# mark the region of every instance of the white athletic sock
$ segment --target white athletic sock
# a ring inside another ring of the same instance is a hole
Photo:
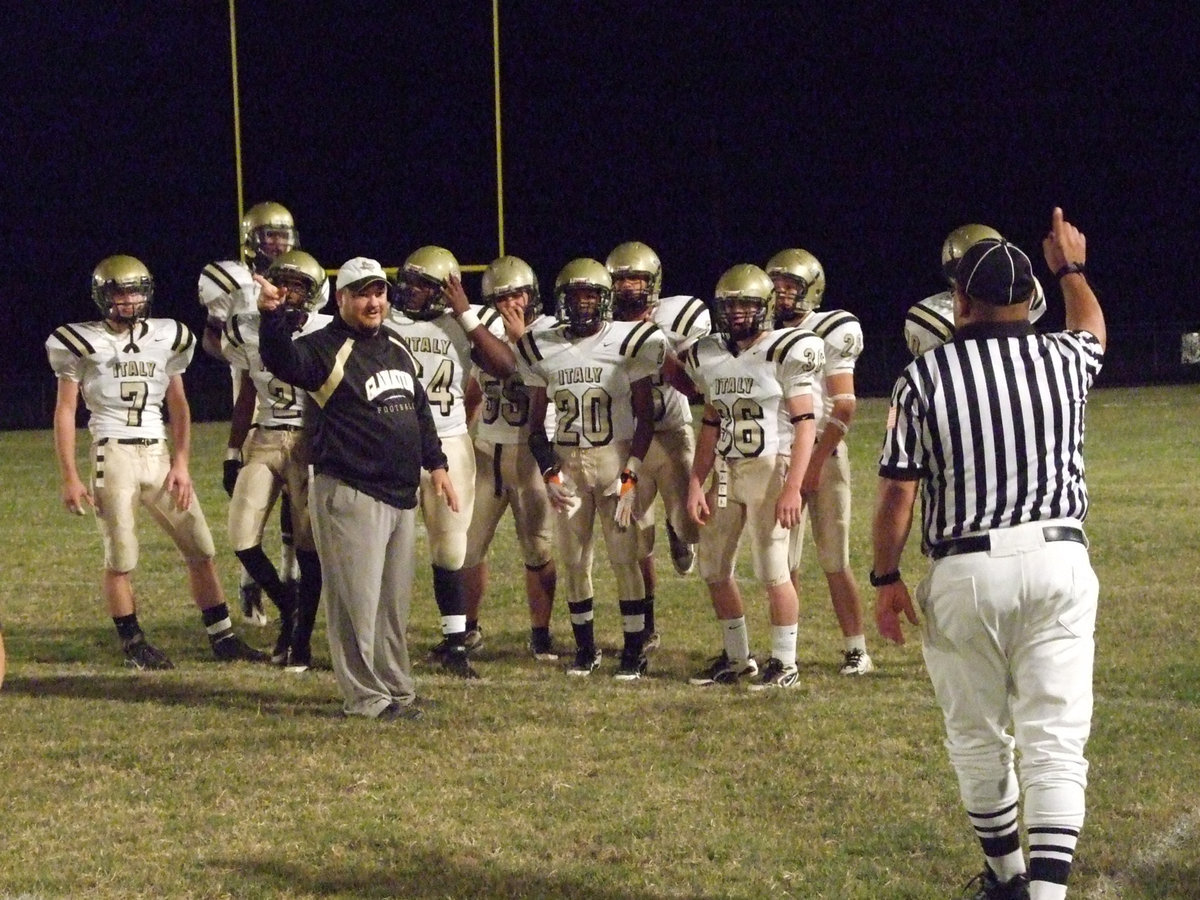
[[[855,636],[845,637],[845,649],[847,652],[857,650],[866,653],[865,635],[860,634]]]
[[[745,616],[735,618],[719,620],[722,634],[723,648],[727,656],[732,662],[745,664],[749,661],[750,652]]]
[[[796,648],[798,625],[771,625],[771,654],[773,658],[777,659],[786,666],[794,666],[796,662]]]

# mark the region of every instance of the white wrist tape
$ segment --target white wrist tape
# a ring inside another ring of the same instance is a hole
[[[477,314],[473,310],[469,309],[458,316],[458,320],[465,333],[469,334],[482,324]]]
[[[227,448],[225,456],[225,461],[234,460],[241,462],[242,460],[242,451],[237,448]]]

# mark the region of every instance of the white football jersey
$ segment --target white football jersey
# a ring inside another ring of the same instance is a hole
[[[954,334],[953,295],[951,291],[943,291],[928,297],[910,307],[905,317],[904,332],[905,342],[915,358],[930,350],[935,349],[950,340]],[[1029,323],[1035,324],[1046,311],[1046,300],[1042,284],[1035,278],[1035,294],[1029,310]]]
[[[653,309],[652,320],[663,332],[667,339],[670,351],[677,357],[681,356],[691,345],[711,332],[711,320],[707,305],[697,297],[682,295],[661,298]],[[692,423],[692,415],[690,405],[686,397],[673,387],[665,383],[661,372],[652,376],[656,432],[674,430]]]
[[[184,372],[191,360],[194,348],[194,337],[188,328],[177,320],[151,318],[135,324],[132,331],[114,332],[102,321],[62,325],[44,342],[55,377],[79,383],[83,400],[90,412],[89,429],[94,439],[109,438],[162,439],[166,437],[162,407],[170,378]]]
[[[473,365],[471,358],[472,343],[460,324],[448,311],[431,320],[413,319],[393,306],[387,320],[390,328],[404,339],[417,362],[417,375],[425,390],[439,437],[444,438],[465,434],[468,429],[465,404],[465,390]],[[484,327],[503,340],[503,321],[492,306],[473,305],[469,308],[477,314]]]
[[[526,383],[545,386],[549,405],[553,406],[557,418],[553,442],[563,446],[589,448],[606,446],[616,441],[631,441],[634,431],[631,385],[635,382],[661,371],[667,350],[667,338],[652,321],[619,322],[605,321],[595,335],[579,339],[568,335],[568,326],[562,325],[536,334],[528,333],[517,343],[518,364]]]
[[[813,311],[808,313],[797,326],[811,331],[823,340],[825,360],[820,377],[815,378],[813,382],[814,410],[818,435],[822,431],[834,405],[830,393],[826,388],[826,380],[830,375],[853,373],[864,346],[862,330],[858,319],[852,314],[843,310]]]
[[[476,436],[480,439],[502,445],[522,445],[527,443],[529,432],[529,390],[518,371],[506,379],[501,380],[476,367],[474,374],[484,396],[476,426]],[[555,317],[542,314],[526,328],[526,333],[538,333],[553,327],[558,323]],[[546,434],[552,439],[554,424],[554,407],[548,407],[546,418]]]
[[[307,396],[306,392],[278,379],[264,367],[259,350],[260,315],[255,312],[247,314],[236,314],[227,320],[222,337],[222,352],[231,365],[240,370],[248,371],[256,392],[257,404],[255,423],[261,426],[300,425]],[[322,329],[333,320],[328,314],[308,314],[302,328],[293,334],[294,338]]]
[[[791,451],[793,429],[786,399],[812,393],[814,380],[820,378],[824,362],[824,342],[810,331],[795,328],[764,332],[750,347],[733,355],[723,335],[714,334],[700,340],[682,358],[685,369],[705,397],[706,402],[718,411],[721,421],[717,451],[723,458],[734,459],[787,454]]]

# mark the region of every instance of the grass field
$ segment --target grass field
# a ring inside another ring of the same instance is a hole
[[[388,724],[343,720],[330,671],[291,675],[265,667],[213,663],[175,551],[147,521],[136,581],[146,633],[177,662],[173,672],[138,674],[123,670],[114,631],[98,598],[100,543],[93,524],[61,510],[49,431],[0,433],[1,619],[10,670],[0,694],[3,734],[0,744],[0,897],[115,897],[696,898],[950,898],[981,865],[941,743],[941,720],[922,666],[917,635],[904,647],[885,646],[867,626],[877,674],[857,680],[836,675],[841,638],[809,551],[800,626],[801,683],[795,690],[767,694],[688,687],[685,678],[720,648],[704,585],[673,574],[663,546],[658,603],[663,644],[642,683],[615,684],[611,655],[593,679],[573,679],[528,657],[520,568],[507,522],[495,550],[477,684],[446,679],[422,665],[417,688],[431,703],[423,722]],[[1200,494],[1200,393],[1193,387],[1097,390],[1089,407],[1088,478],[1094,500],[1088,529],[1102,586],[1088,820],[1077,857],[1072,898],[1200,898],[1200,553],[1193,505]],[[851,435],[856,481],[854,565],[865,584],[876,456],[885,410],[883,400],[867,400]],[[223,531],[227,502],[219,486],[224,427],[197,425],[192,469],[222,554],[222,575],[232,598],[237,579]],[[419,652],[438,639],[427,565],[422,560],[410,641]],[[606,563],[597,564],[597,629],[603,646],[616,647],[621,628]],[[743,566],[753,647],[765,656],[765,605]],[[925,568],[914,539],[904,564],[912,585]],[[556,638],[569,644],[569,625],[561,599],[555,613]],[[242,629],[252,642],[268,648],[275,632]],[[328,660],[319,630],[316,656]]]

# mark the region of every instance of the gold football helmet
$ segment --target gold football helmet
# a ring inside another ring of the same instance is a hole
[[[541,308],[538,280],[528,263],[516,256],[507,255],[498,258],[488,265],[482,276],[481,294],[483,303],[493,306],[497,299],[507,294],[512,294],[522,291],[526,292],[525,323],[529,324],[536,318]]]
[[[153,278],[147,267],[138,259],[127,255],[113,255],[102,260],[94,268],[91,279],[91,291],[94,302],[106,319],[128,324],[148,317],[154,290]],[[127,311],[118,311],[117,294],[140,294],[144,299]]]
[[[821,264],[815,256],[806,250],[795,248],[781,251],[773,256],[767,263],[766,272],[776,285],[774,325],[778,327],[794,318],[800,313],[805,313],[818,309],[822,301],[826,285],[825,273]],[[789,284],[784,290],[779,289],[777,278],[796,282],[794,292]]]
[[[242,218],[240,230],[242,248],[246,260],[256,272],[264,272],[275,257],[299,247],[299,235],[292,215],[286,207],[274,202],[264,202],[252,206]]]
[[[978,224],[967,224],[954,229],[946,238],[942,247],[942,271],[948,282],[953,285],[958,262],[968,249],[977,242],[986,239],[1004,240],[999,232],[989,226]]]
[[[286,301],[290,306],[310,312],[315,312],[324,302],[322,288],[328,278],[325,270],[307,251],[293,250],[279,255],[273,260],[268,268],[266,277],[278,287],[287,289]]]
[[[619,245],[608,255],[605,265],[614,282],[613,311],[617,319],[628,320],[639,318],[647,309],[657,304],[661,290],[662,270],[660,259],[653,249],[641,242],[631,241]],[[615,287],[615,283],[623,277],[639,277],[646,280],[647,286],[641,290],[622,290]]]
[[[578,258],[571,261],[561,270],[556,279],[555,290],[559,321],[567,323],[575,334],[585,336],[595,333],[612,315],[612,279],[606,267],[593,258]],[[582,291],[595,291],[599,295],[595,303],[586,302],[579,296]]]
[[[765,271],[753,264],[738,264],[727,270],[720,278],[715,288],[712,314],[716,329],[734,341],[750,339],[763,331],[771,317],[774,297],[774,284]],[[749,319],[738,316],[732,307],[736,305],[753,304],[756,308]]]
[[[412,252],[397,273],[397,303],[403,313],[414,319],[429,320],[436,318],[446,311],[445,285],[450,275],[461,279],[461,269],[454,255],[445,248],[429,245]]]

